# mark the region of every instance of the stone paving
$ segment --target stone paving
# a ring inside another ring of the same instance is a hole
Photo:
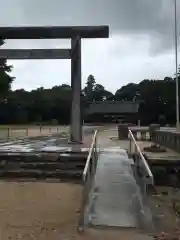
[[[90,127],[89,128],[84,130],[84,135],[83,144],[77,145],[72,144],[68,143],[68,135],[66,134],[59,134],[44,136],[40,136],[31,138],[27,138],[19,140],[8,141],[0,144],[0,152],[14,152],[25,153],[46,152],[55,152],[70,151],[73,149],[89,148],[92,141],[92,131],[94,128]]]
[[[166,152],[158,152],[160,153],[154,152],[147,152],[143,150],[146,147],[152,146],[153,142],[147,141],[137,141],[138,145],[143,153],[149,158],[147,159],[158,160],[167,160],[171,161],[176,160],[180,160],[180,154],[170,149],[166,148]],[[112,142],[114,142],[113,146],[114,145],[119,145],[122,149],[129,150],[130,145],[130,141],[128,140],[118,140],[117,137],[112,137]]]

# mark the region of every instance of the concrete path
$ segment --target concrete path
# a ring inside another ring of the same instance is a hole
[[[141,195],[139,187],[136,183],[131,165],[134,164],[132,160],[128,158],[127,152],[119,146],[114,144],[115,143],[111,144],[107,136],[111,133],[106,133],[106,140],[104,133],[100,138],[100,154],[98,162],[94,186],[90,199],[89,210],[89,223],[96,226],[120,227],[137,228],[140,226],[140,222],[144,217],[144,207],[142,206]]]
[[[126,150],[122,149],[123,146],[117,141],[112,141],[111,138],[116,136],[116,131],[112,130],[100,132],[98,144],[100,148],[100,156],[98,163],[94,185],[87,210],[88,223],[92,228],[87,229],[86,233],[89,235],[89,231],[94,233],[92,239],[109,239],[146,240],[150,240],[155,239],[151,236],[147,236],[149,235],[140,233],[139,228],[142,222],[149,224],[148,227],[151,226],[151,216],[147,215],[147,209],[142,206],[140,190],[134,178],[131,166],[134,163],[128,157]]]
[[[98,164],[94,190],[92,194],[93,201],[90,215],[91,219],[91,224],[96,225],[101,225],[115,227],[133,227],[137,228],[139,226],[138,219],[141,208],[141,202],[139,189],[133,176],[131,165],[132,163],[124,149],[110,148],[109,149],[105,149],[101,152]]]

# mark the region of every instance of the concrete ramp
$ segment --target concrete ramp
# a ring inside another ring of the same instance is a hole
[[[126,151],[117,147],[111,147],[102,149],[101,150],[99,158],[96,175],[93,189],[90,198],[88,212],[89,220],[89,224],[96,226],[116,227],[139,228],[140,224],[140,219],[142,219],[143,211],[143,207],[141,203],[141,197],[140,190],[133,175],[133,171],[131,166],[134,162],[128,158]]]

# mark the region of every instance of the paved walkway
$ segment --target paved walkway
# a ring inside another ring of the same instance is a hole
[[[131,164],[133,164],[132,160],[128,158],[126,151],[118,146],[111,146],[107,148],[107,142],[110,143],[108,139],[101,136],[100,139],[100,148],[101,150],[96,173],[94,188],[92,194],[91,193],[89,216],[90,224],[97,226],[119,227],[138,228],[140,225],[140,219],[144,218],[144,208],[142,205],[140,190],[136,182],[132,171]],[[110,133],[106,133],[108,137]]]
[[[97,173],[95,183],[95,187],[92,196],[94,199],[91,211],[91,223],[94,225],[101,225],[115,227],[138,227],[137,216],[141,209],[140,201],[141,202],[140,196],[139,189],[134,179],[131,167],[131,161],[126,154],[125,150],[113,148],[105,149],[101,152],[97,169]]]

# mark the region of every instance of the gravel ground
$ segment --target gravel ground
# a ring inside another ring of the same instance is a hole
[[[167,240],[174,239],[172,240],[180,239],[180,190],[169,187],[156,187],[156,193],[151,195],[149,198],[149,201],[154,221],[154,235],[159,237],[156,239],[162,239]]]
[[[6,240],[9,239],[21,239],[25,240],[36,239],[41,240],[52,239],[66,239],[59,236],[67,236],[68,234],[72,235],[76,233],[76,228],[78,216],[78,211],[76,210],[80,207],[81,197],[81,186],[61,183],[22,183],[4,182],[0,182],[0,192],[2,193],[0,199],[0,239]]]

